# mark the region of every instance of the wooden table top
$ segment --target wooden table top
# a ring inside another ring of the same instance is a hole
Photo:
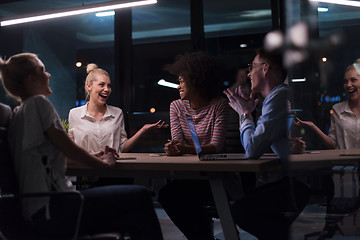
[[[114,168],[100,169],[92,169],[88,167],[69,164],[68,167],[68,174],[73,174],[78,173],[81,171],[95,171],[99,173],[99,175],[119,171],[176,171],[197,172],[201,171],[208,172],[255,172],[269,169],[280,165],[280,160],[273,154],[265,155],[257,160],[224,160],[200,161],[196,155],[170,156],[165,156],[164,154],[148,153],[121,153],[120,156],[125,159],[119,160]],[[94,172],[89,175],[96,175]]]
[[[318,150],[308,151],[303,154],[292,154],[289,156],[290,162],[290,167],[294,169],[309,168],[317,168],[321,167],[328,168],[337,165],[358,165],[360,162],[360,149],[352,149],[350,150]]]

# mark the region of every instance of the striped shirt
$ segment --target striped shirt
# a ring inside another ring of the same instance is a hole
[[[186,115],[190,115],[193,119],[196,131],[201,145],[212,144],[216,147],[216,152],[221,152],[225,144],[226,132],[228,116],[228,105],[225,99],[219,98],[214,100],[207,106],[195,110],[191,108],[189,101],[185,100],[183,101],[179,99],[172,102],[170,106],[170,115],[171,135],[173,140],[178,140],[188,145],[192,145],[193,143],[189,127],[186,119]]]

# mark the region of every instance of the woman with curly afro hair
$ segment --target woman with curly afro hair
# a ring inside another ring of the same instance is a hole
[[[179,85],[178,87],[180,99],[173,101],[170,106],[170,120],[172,140],[165,144],[165,152],[170,155],[195,154],[195,150],[185,116],[189,115],[193,118],[202,149],[204,153],[214,153],[223,151],[225,139],[228,109],[228,105],[225,99],[218,96],[221,92],[220,83],[218,76],[217,65],[215,59],[204,52],[195,52],[193,53],[187,53],[177,56],[174,63],[165,66],[164,69],[168,71],[172,74],[178,76]]]
[[[173,101],[170,106],[170,117],[171,135],[172,139],[167,142],[164,149],[167,155],[196,154],[188,124],[186,118],[188,115],[192,117],[201,146],[204,153],[215,153],[223,151],[225,141],[228,113],[228,105],[226,100],[218,95],[221,91],[215,59],[204,52],[193,52],[177,56],[174,63],[165,66],[165,69],[178,77],[179,83],[178,89],[180,95],[180,99]],[[210,186],[207,180],[191,180],[175,179],[163,187],[159,193],[159,201],[168,215],[185,236],[189,240],[213,239],[208,213],[203,206],[214,204]]]

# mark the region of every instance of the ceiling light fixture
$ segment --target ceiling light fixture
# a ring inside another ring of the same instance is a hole
[[[95,13],[95,16],[98,17],[102,17],[113,16],[115,15],[115,11],[113,10],[110,11],[100,12]]]
[[[309,1],[316,2],[320,2],[333,4],[337,4],[349,6],[360,7],[360,2],[358,1],[342,0],[311,0]]]
[[[178,86],[178,84],[173,83],[165,81],[166,80],[162,79],[158,81],[158,85],[159,85],[172,88],[177,88]]]
[[[329,10],[328,8],[324,7],[318,7],[318,10],[317,8],[318,12],[323,12],[321,13],[326,12],[330,11]]]
[[[157,0],[145,0],[124,2],[124,1],[115,0],[111,1],[99,3],[85,5],[76,7],[60,9],[55,10],[51,10],[44,12],[27,15],[9,19],[1,20],[0,26],[5,26],[24,23],[45,20],[50,19],[70,16],[96,12],[108,11],[122,8],[126,8],[139,6],[153,4],[157,3]]]
[[[295,82],[305,82],[306,80],[306,78],[299,78],[297,79],[293,79],[290,81]]]

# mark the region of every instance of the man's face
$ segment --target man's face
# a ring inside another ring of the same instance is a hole
[[[264,86],[265,77],[264,66],[265,62],[264,62],[260,60],[258,55],[257,54],[252,63],[252,64],[249,65],[249,71],[248,76],[250,77],[251,81],[251,90],[254,92],[261,92]]]

